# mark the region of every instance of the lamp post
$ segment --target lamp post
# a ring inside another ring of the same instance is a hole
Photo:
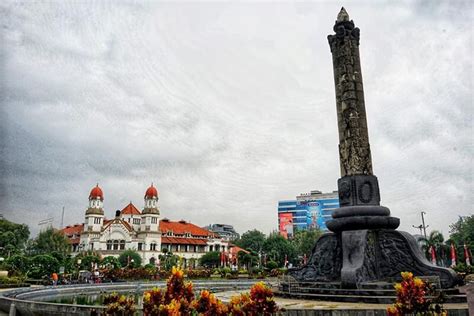
[[[80,278],[79,272],[82,261],[80,258],[77,260],[77,279],[79,282],[79,276]]]

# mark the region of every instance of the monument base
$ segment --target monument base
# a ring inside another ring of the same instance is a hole
[[[427,261],[413,236],[405,232],[387,229],[366,230],[354,230],[335,233],[327,233],[320,238],[315,245],[307,265],[300,268],[290,269],[288,275],[299,282],[338,282],[344,289],[359,288],[361,284],[374,281],[393,282],[401,279],[400,273],[406,271],[412,272],[416,276],[430,276],[439,278],[441,288],[451,288],[458,283],[457,277],[454,271],[450,269],[436,266]]]

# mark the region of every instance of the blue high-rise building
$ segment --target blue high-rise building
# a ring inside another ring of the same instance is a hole
[[[302,194],[296,197],[296,200],[287,200],[279,201],[278,206],[278,221],[280,233],[286,237],[291,238],[296,230],[307,230],[313,228],[318,228],[327,232],[326,221],[331,219],[332,211],[335,209],[339,208],[338,192],[334,191],[331,193],[324,193],[316,190],[309,193]]]

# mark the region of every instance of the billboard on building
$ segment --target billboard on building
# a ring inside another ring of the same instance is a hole
[[[284,238],[288,239],[293,237],[293,214],[291,213],[280,213],[278,214],[279,218],[279,232]]]
[[[316,229],[320,229],[318,228],[324,229],[325,227],[324,219],[322,215],[322,206],[320,202],[316,201],[311,201],[307,202],[307,210],[310,215],[310,219],[309,228]]]

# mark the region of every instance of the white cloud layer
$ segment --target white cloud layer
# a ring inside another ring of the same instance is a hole
[[[217,222],[233,224],[241,232],[256,228],[266,233],[277,228],[277,201],[314,189],[335,191],[339,170],[337,147],[337,128],[331,55],[326,37],[330,33],[341,4],[334,2],[297,3],[178,3],[78,2],[67,1],[40,3],[7,2],[0,4],[1,28],[0,66],[1,82],[1,108],[0,213],[10,220],[28,223],[35,232],[39,220],[53,216],[58,227],[62,205],[66,207],[66,225],[83,221],[89,191],[98,181],[104,190],[106,214],[110,217],[131,200],[140,208],[145,190],[153,180],[159,191],[162,216],[174,219],[185,219],[201,225]],[[345,6],[361,32],[361,57],[374,170],[380,181],[382,200],[401,221],[401,229],[415,233],[411,226],[420,224],[419,211],[426,210],[429,227],[448,233],[448,227],[458,216],[472,213],[473,197],[472,3],[457,1],[380,2],[374,3],[348,1]]]

